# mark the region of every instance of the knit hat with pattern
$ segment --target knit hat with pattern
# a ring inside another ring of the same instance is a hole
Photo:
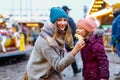
[[[52,7],[50,10],[50,20],[53,24],[58,18],[68,18],[68,17],[64,10],[59,7]]]

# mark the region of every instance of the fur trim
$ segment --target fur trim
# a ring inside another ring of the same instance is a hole
[[[104,30],[100,29],[98,29],[93,32],[93,33],[96,37],[100,37],[101,36],[102,37],[104,33]]]

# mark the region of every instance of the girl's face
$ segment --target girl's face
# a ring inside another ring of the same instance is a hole
[[[78,26],[76,28],[76,33],[82,36],[82,37],[86,37],[87,33],[87,31],[85,29],[81,28]]]
[[[68,22],[67,24],[67,19],[65,18],[59,18],[57,21],[57,25],[60,29],[64,31],[66,26],[67,26]]]

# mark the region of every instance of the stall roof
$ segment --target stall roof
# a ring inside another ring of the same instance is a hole
[[[113,16],[112,11],[113,10],[112,5],[120,1],[116,0],[93,0],[87,13],[87,16],[90,16],[88,15],[95,17],[99,19],[102,25],[104,25],[107,24],[105,25],[111,24],[112,20],[113,20]]]

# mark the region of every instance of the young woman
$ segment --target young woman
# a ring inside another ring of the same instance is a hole
[[[75,56],[81,48],[85,45],[83,40],[79,40],[71,52],[63,58],[62,56],[64,52],[64,46],[65,42],[71,46],[72,47],[73,47],[72,34],[71,34],[69,26],[67,20],[67,15],[61,8],[57,7],[54,7],[50,9],[50,20],[52,24],[45,26],[44,27],[42,31],[36,41],[33,49],[29,60],[27,66],[27,72],[28,80],[62,80],[62,78],[61,71],[62,71],[69,65],[75,61]]]
[[[103,43],[102,34],[103,32],[102,31],[97,29],[97,25],[95,19],[92,17],[88,17],[90,18],[85,18],[78,21],[77,26],[76,33],[82,36],[85,41],[86,44],[85,45],[81,50],[81,55],[83,62],[83,74],[84,80],[109,80],[109,63],[107,59],[107,56],[105,52]]]

